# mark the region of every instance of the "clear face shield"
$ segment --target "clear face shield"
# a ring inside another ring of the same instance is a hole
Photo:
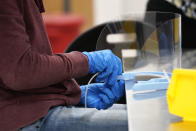
[[[123,70],[125,75],[118,78],[125,80],[126,93],[127,105],[129,124],[129,131],[143,131],[147,130],[154,131],[167,131],[169,126],[172,121],[176,121],[180,120],[169,115],[167,107],[166,98],[166,92],[171,74],[174,68],[181,68],[181,57],[182,53],[181,48],[181,19],[180,15],[171,13],[155,12],[144,12],[146,13],[130,14],[122,17],[116,20],[107,23],[105,27],[102,31],[97,42],[97,50],[109,49],[122,60],[123,64]]]
[[[106,26],[102,31],[97,42],[97,50],[108,49],[112,49],[113,53],[120,57],[123,63],[124,72],[135,71],[147,71],[172,72],[173,69],[177,67],[181,67],[181,20],[179,15],[170,13],[152,12],[148,12],[141,14],[131,14],[123,17],[118,20],[109,22]]]

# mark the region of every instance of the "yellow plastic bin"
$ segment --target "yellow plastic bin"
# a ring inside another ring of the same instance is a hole
[[[167,93],[167,97],[169,110],[172,114],[182,117],[184,121],[195,121],[196,123],[196,70],[182,69],[175,69],[172,74],[172,76]]]

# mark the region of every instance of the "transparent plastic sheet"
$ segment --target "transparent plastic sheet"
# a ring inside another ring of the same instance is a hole
[[[174,67],[181,67],[181,20],[179,15],[170,13],[152,12],[146,12],[148,13],[132,14],[124,16],[118,20],[113,21],[109,22],[104,29],[103,29],[97,42],[97,50],[106,49],[110,49],[118,56],[122,59],[124,68],[124,72],[133,71],[146,71],[149,67],[153,71],[161,71],[165,70],[167,72],[171,72]]]
[[[111,49],[113,53],[120,57],[123,63],[123,69],[124,73],[131,74],[139,72],[143,72],[144,76],[146,72],[153,72],[145,76],[146,78],[150,75],[155,76],[154,72],[162,72],[162,77],[166,74],[170,74],[174,68],[181,68],[181,57],[182,53],[181,48],[181,19],[180,15],[171,13],[155,12],[146,12],[144,13],[136,13],[127,15],[113,21],[107,23],[105,27],[102,31],[97,42],[97,50]],[[168,111],[166,99],[166,90],[159,90],[155,92],[135,92],[132,88],[135,82],[130,80],[132,79],[126,78],[125,82],[127,106],[129,127],[129,131],[144,131],[148,130],[153,131],[176,131],[169,128],[173,122],[180,121],[181,119],[175,116],[172,116]],[[156,95],[162,97],[151,97]]]

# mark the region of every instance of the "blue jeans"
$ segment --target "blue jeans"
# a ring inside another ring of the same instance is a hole
[[[73,107],[69,108],[65,106],[58,106],[51,109],[45,117],[41,119],[30,125],[20,129],[20,131],[128,131],[128,121],[127,116],[126,105],[118,104],[114,104],[112,107],[106,110],[98,110],[91,108],[87,108]]]

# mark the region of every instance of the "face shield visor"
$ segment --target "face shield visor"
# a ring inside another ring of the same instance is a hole
[[[107,49],[111,49],[113,53],[120,57],[123,63],[123,68],[124,72],[137,71],[148,71],[171,72],[175,68],[180,68],[181,66],[181,20],[179,14],[156,12],[145,12],[147,13],[134,14],[130,14],[122,17],[113,21],[107,23],[105,27],[102,31],[97,42],[97,50]]]
[[[97,42],[97,50],[109,49],[122,60],[123,64],[123,71],[129,77],[124,78],[125,82],[126,92],[126,98],[128,114],[128,118],[129,130],[138,131],[144,131],[147,129],[151,131],[157,131],[161,129],[162,131],[166,131],[171,123],[180,119],[176,118],[170,115],[168,112],[165,94],[166,94],[165,86],[164,83],[168,85],[168,81],[162,80],[162,76],[166,73],[168,77],[171,77],[171,74],[174,68],[181,68],[181,57],[182,53],[181,48],[181,18],[179,14],[158,12],[146,12],[144,13],[137,13],[126,15],[115,20],[108,22],[105,27],[102,31]],[[133,76],[135,81],[129,81]],[[160,85],[164,85],[164,87],[160,89]],[[159,91],[155,91],[158,87]]]

